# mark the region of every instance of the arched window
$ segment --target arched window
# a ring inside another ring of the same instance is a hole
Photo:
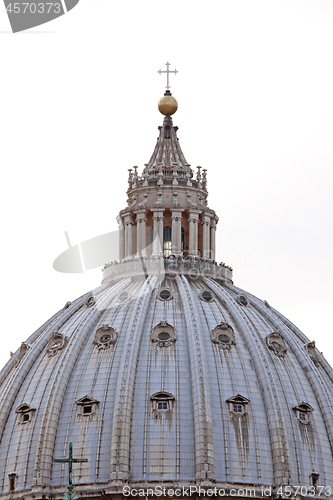
[[[185,230],[182,226],[181,231],[181,251],[184,252],[185,248]]]
[[[163,252],[165,257],[169,257],[171,255],[172,243],[171,244],[172,236],[171,227],[167,226],[163,228]]]

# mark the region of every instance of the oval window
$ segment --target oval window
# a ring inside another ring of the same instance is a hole
[[[212,294],[208,291],[203,291],[201,295],[203,299],[204,300],[208,302],[209,301],[212,299]]]
[[[247,297],[243,295],[239,295],[238,299],[239,303],[243,306],[247,306],[248,305],[248,301]]]
[[[159,339],[164,341],[170,339],[170,334],[167,332],[163,331],[158,334],[158,337]]]
[[[122,292],[119,296],[119,300],[124,301],[128,299],[129,297],[129,293],[127,292]]]
[[[220,342],[224,342],[225,343],[230,341],[230,339],[228,335],[224,334],[220,334],[218,335],[218,339]]]
[[[168,300],[171,296],[171,292],[169,290],[165,289],[161,291],[159,295],[160,295],[160,298],[164,300]]]
[[[100,337],[99,341],[103,343],[105,343],[111,340],[111,335],[109,334],[104,334]]]

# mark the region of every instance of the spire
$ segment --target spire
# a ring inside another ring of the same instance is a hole
[[[172,117],[168,114],[164,117],[163,125],[159,127],[159,135],[152,155],[149,161],[145,166],[143,173],[148,174],[148,179],[158,179],[158,174],[162,172],[163,176],[166,180],[173,180],[176,174],[177,178],[187,180],[188,178],[192,178],[193,174],[192,170],[183,153],[178,140],[177,133],[178,127],[173,126]]]

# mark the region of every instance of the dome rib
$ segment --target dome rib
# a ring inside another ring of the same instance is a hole
[[[281,406],[278,395],[278,390],[272,373],[270,369],[270,363],[267,358],[266,353],[252,325],[246,316],[243,309],[229,293],[209,279],[210,286],[215,293],[219,296],[223,296],[229,307],[234,320],[240,331],[248,347],[252,361],[255,365],[258,379],[263,385],[262,392],[265,404],[269,430],[272,447],[274,478],[276,484],[288,484],[291,477],[291,467],[289,447],[286,431],[286,424],[280,410]],[[246,330],[252,335],[244,335]],[[284,476],[287,471],[288,477]]]
[[[47,399],[39,436],[35,462],[35,483],[40,486],[50,485],[52,472],[52,462],[54,451],[56,437],[57,423],[59,419],[64,397],[70,377],[80,352],[81,348],[89,334],[91,329],[98,321],[99,317],[95,315],[96,307],[96,303],[92,308],[88,310],[83,320],[74,331],[64,352],[61,362],[53,376],[54,383]],[[98,304],[101,307],[103,303]]]
[[[277,318],[271,311],[263,308],[258,300],[253,302],[253,305],[262,313],[269,317],[275,327],[284,331],[288,337],[288,342],[294,354],[298,359],[313,389],[319,407],[324,418],[327,433],[329,437],[331,448],[333,452],[333,403],[328,390],[319,370],[309,358],[305,350],[301,348],[304,346],[297,345],[289,331],[288,332],[289,325],[286,325],[282,318]],[[318,390],[318,385],[321,387],[321,391]],[[322,401],[324,396],[326,404]]]
[[[195,440],[196,474],[197,479],[213,479],[214,475],[214,453],[211,402],[210,398],[209,379],[207,371],[207,363],[199,330],[200,322],[198,318],[194,301],[193,293],[186,278],[177,276],[176,280],[183,306],[184,314],[187,327],[189,351],[191,364],[191,374],[193,405],[193,409]],[[204,407],[204,415],[201,408]]]
[[[96,327],[104,313],[104,307],[108,305],[113,298],[130,282],[129,278],[118,283],[112,288],[110,293],[96,301],[93,307],[89,308],[85,308],[86,313],[82,322],[82,319],[70,337],[69,342],[58,369],[58,376],[54,378],[57,383],[54,386],[58,393],[54,396],[52,391],[46,404],[46,408],[43,419],[44,427],[41,425],[35,463],[36,477],[36,484],[41,485],[50,485],[56,437],[56,427],[52,422],[59,422],[60,414],[65,395],[72,372],[81,352],[82,347],[92,330],[95,331]],[[99,289],[95,290],[95,296],[101,293],[108,288],[104,286]],[[81,306],[85,307],[86,300],[92,293],[92,291],[83,297],[83,301]],[[54,417],[53,420],[47,418],[49,413]],[[69,443],[64,443],[64,452],[66,452],[66,446]],[[79,335],[74,334],[81,328]],[[67,364],[64,365],[65,358],[67,358]],[[49,438],[45,441],[44,435]]]
[[[20,389],[27,374],[31,369],[41,352],[46,346],[49,341],[48,333],[61,327],[83,304],[85,299],[89,294],[90,292],[81,297],[75,305],[75,309],[69,308],[64,315],[61,311],[55,315],[58,320],[46,322],[46,327],[43,326],[39,329],[29,338],[27,342],[34,340],[30,348],[21,360],[11,375],[6,385],[1,386],[1,394],[0,403],[1,407],[0,422],[0,436],[3,436],[3,432],[10,412]],[[15,383],[10,383],[15,379]]]
[[[131,327],[128,331],[124,341],[126,346],[122,354],[117,383],[114,410],[112,422],[112,442],[110,466],[110,480],[127,480],[129,475],[130,450],[131,416],[135,381],[132,374],[135,373],[139,352],[143,322],[149,308],[148,303],[157,280],[156,275],[152,278],[148,278],[143,284],[140,291],[139,297],[136,301],[136,306],[133,310],[130,322]]]

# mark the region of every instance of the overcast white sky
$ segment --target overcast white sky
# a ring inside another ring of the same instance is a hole
[[[174,120],[185,156],[192,167],[200,165],[208,169],[209,206],[219,214],[217,258],[234,267],[234,283],[265,300],[300,327],[333,365],[332,336],[332,265],[333,63],[333,2],[329,0],[288,0],[142,1],[82,0],[70,13],[50,23],[26,32],[11,34],[4,7],[0,9],[1,75],[1,258],[2,262],[0,367],[8,360],[10,351],[15,351],[28,336],[68,301],[99,285],[101,278],[100,268],[82,275],[65,275],[52,270],[53,260],[68,247],[63,231],[68,231],[72,244],[117,229],[116,214],[125,206],[128,168],[138,164],[140,170],[150,158],[162,120],[156,104],[164,92],[165,80],[155,72],[168,60],[181,72],[171,79],[172,91],[180,106]]]

